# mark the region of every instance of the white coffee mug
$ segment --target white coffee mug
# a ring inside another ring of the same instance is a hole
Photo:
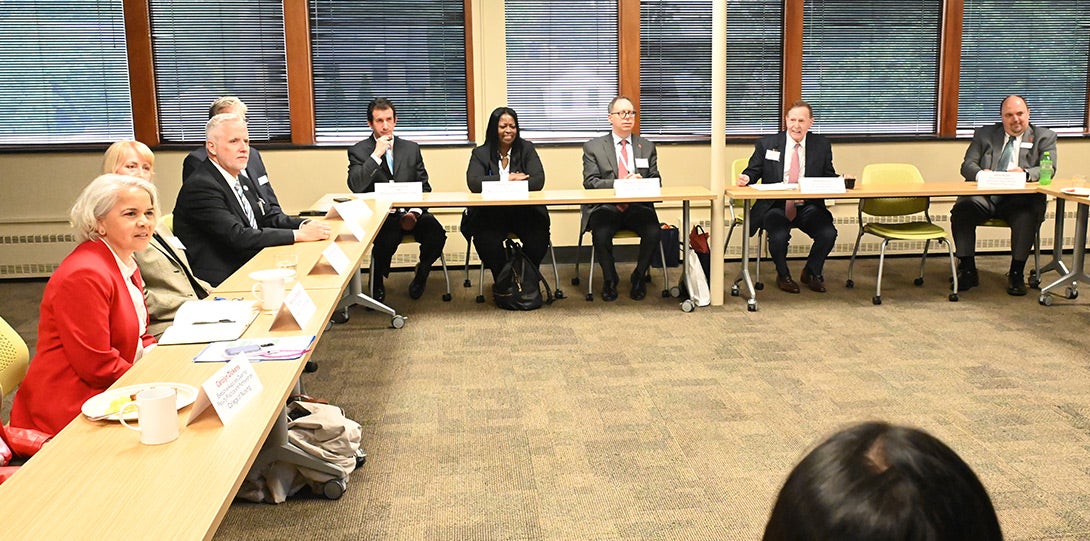
[[[249,277],[257,282],[252,287],[252,293],[261,302],[263,311],[278,311],[284,300],[286,281],[289,275],[294,277],[294,271],[283,269],[269,269],[250,273]]]
[[[167,443],[176,440],[179,435],[177,399],[177,390],[172,387],[150,387],[137,393],[134,402],[126,403],[118,413],[122,424],[128,428],[140,432],[140,442],[149,445],[155,445]],[[139,427],[129,425],[125,419],[125,412],[133,408],[138,410]]]

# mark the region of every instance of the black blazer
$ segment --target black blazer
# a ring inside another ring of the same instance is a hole
[[[754,152],[744,172],[749,177],[751,185],[758,182],[767,183],[776,183],[783,182],[785,166],[784,162],[790,155],[787,145],[788,136],[785,131],[763,137],[756,142]],[[833,177],[837,175],[832,163],[831,143],[824,136],[810,132],[806,134],[805,161],[804,169],[808,177]],[[775,207],[785,208],[786,199],[778,200],[760,200],[755,202],[751,210],[750,235],[754,234],[763,224],[764,217],[768,210]],[[765,159],[769,150],[778,151],[780,160]],[[825,206],[824,199],[806,199],[804,203]]]
[[[541,191],[545,184],[545,174],[543,166],[534,146],[530,141],[520,139],[516,144],[512,146],[509,166],[509,170],[513,172],[520,172],[528,174],[528,190],[533,191]],[[499,181],[499,154],[486,145],[482,145],[473,149],[466,172],[467,186],[472,193],[481,193],[483,181]],[[472,225],[475,213],[478,209],[471,207],[466,210],[463,226]],[[526,208],[548,217],[548,211],[545,205],[534,205]]]
[[[351,147],[347,150],[350,164],[348,171],[348,187],[355,193],[375,192],[374,184],[380,182],[422,182],[424,192],[432,191],[419,147],[416,143],[395,136],[393,147],[394,169],[392,177],[385,167],[377,163],[370,157],[376,146],[374,134]]]
[[[262,196],[269,205],[279,208],[280,204],[271,183],[268,178],[267,171],[260,154],[256,148],[250,147],[249,158],[245,173],[258,187]],[[204,162],[208,160],[207,149],[203,145],[188,154],[183,162],[182,183]]]
[[[192,269],[197,276],[215,286],[219,284],[265,247],[294,244],[294,230],[302,224],[303,219],[290,217],[265,201],[251,179],[243,181],[244,194],[249,201],[259,228],[251,228],[232,189],[211,160],[206,160],[197,167],[183,184],[179,192],[174,210],[174,231],[187,248],[187,253]]]

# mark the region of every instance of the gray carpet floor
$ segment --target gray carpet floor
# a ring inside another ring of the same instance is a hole
[[[306,392],[337,404],[362,425],[368,462],[351,477],[346,494],[335,502],[303,493],[278,506],[235,502],[215,539],[524,540],[549,539],[597,540],[758,539],[779,488],[790,469],[820,439],[848,424],[877,419],[924,428],[949,444],[974,468],[991,494],[1008,540],[1090,539],[1090,307],[1083,298],[1039,306],[1035,293],[1021,299],[1004,294],[1007,256],[981,257],[981,287],[962,294],[959,303],[947,301],[948,267],[940,257],[929,263],[924,286],[912,285],[917,259],[887,261],[882,306],[871,305],[877,259],[857,263],[854,289],[844,288],[847,260],[832,260],[826,268],[829,293],[785,294],[771,284],[760,294],[760,311],[747,313],[742,300],[728,297],[726,305],[682,313],[676,300],[651,295],[644,301],[586,302],[569,282],[574,266],[560,267],[566,298],[535,312],[511,313],[472,301],[478,290],[461,288],[462,274],[452,274],[453,302],[441,302],[441,273],[433,273],[424,300],[410,301],[404,291],[411,275],[398,272],[387,281],[388,301],[410,316],[405,329],[391,330],[387,317],[355,307],[348,322],[328,331],[314,354],[320,371],[303,376]],[[42,284],[38,282],[0,282],[0,313],[32,342]]]

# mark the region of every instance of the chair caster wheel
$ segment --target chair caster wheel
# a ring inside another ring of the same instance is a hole
[[[687,300],[681,302],[681,310],[686,313],[689,313],[694,311],[696,307],[695,303],[692,301],[687,299]]]
[[[750,312],[756,312],[757,310],[757,306],[755,302],[750,302],[752,303],[747,303],[747,310]]]
[[[671,294],[669,290],[662,290],[661,295],[664,298],[670,298]]]
[[[447,293],[443,294],[442,299],[445,302],[449,302],[452,300],[452,296],[450,293]]]
[[[925,280],[921,277],[917,277],[913,282],[915,286],[922,286]]]
[[[956,302],[960,299],[957,293],[951,293],[948,298],[950,302]]]
[[[562,299],[566,298],[566,297],[562,290],[558,289],[554,291],[554,298],[557,299]]]
[[[356,470],[363,466],[366,462],[366,454],[362,448],[358,448],[354,454],[355,458]]]
[[[882,301],[880,296],[874,296],[872,299],[872,303],[875,305],[881,305]]]
[[[848,279],[845,284],[846,288],[854,288],[854,280],[850,279]]]
[[[1039,303],[1043,306],[1052,306],[1052,296],[1048,294],[1041,294],[1039,297]]]
[[[681,294],[681,290],[680,288],[675,286],[676,287],[671,287],[669,290],[669,296],[673,298],[680,298]]]
[[[465,288],[470,288],[472,284],[471,285],[471,280],[467,279],[465,281],[464,279],[463,286]]]
[[[1036,289],[1040,289],[1040,280],[1035,277],[1036,276],[1031,275],[1031,276],[1028,280],[1028,284],[1030,288]]]
[[[312,373],[318,371],[318,364],[314,361],[307,361],[304,366],[304,373]]]
[[[755,290],[757,290],[759,291],[764,289],[764,283],[762,282],[756,282],[754,285]]]
[[[733,297],[738,297],[740,294],[740,289],[738,285],[733,285],[731,288],[730,295]]]
[[[475,301],[476,303],[481,304],[485,302],[485,297],[482,295],[478,295],[477,297],[476,295]]]
[[[334,311],[331,316],[330,321],[336,324],[343,324],[349,321],[350,315],[349,317],[348,307],[340,310]]]
[[[343,495],[346,490],[346,481],[339,479],[328,480],[323,486],[322,489],[323,496],[331,500],[337,500]]]
[[[404,327],[406,323],[406,317],[398,315],[391,318],[391,324],[394,329],[400,329]]]
[[[1066,296],[1068,300],[1069,299],[1073,300],[1078,298],[1078,290],[1074,288],[1067,288],[1066,292]]]
[[[571,280],[571,285],[576,286],[578,286],[580,283],[580,279],[577,277],[573,277]]]
[[[593,301],[594,297],[593,294],[589,294],[589,293],[585,295],[585,300],[589,302],[589,301]]]

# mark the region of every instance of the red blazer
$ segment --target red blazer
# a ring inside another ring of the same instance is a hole
[[[105,390],[132,366],[138,338],[146,347],[156,342],[150,334],[139,335],[139,322],[128,290],[110,248],[103,241],[86,241],[66,257],[47,283],[41,304],[37,348],[25,378],[15,396],[10,421],[11,426],[36,429],[54,435],[78,415],[84,401]]]

